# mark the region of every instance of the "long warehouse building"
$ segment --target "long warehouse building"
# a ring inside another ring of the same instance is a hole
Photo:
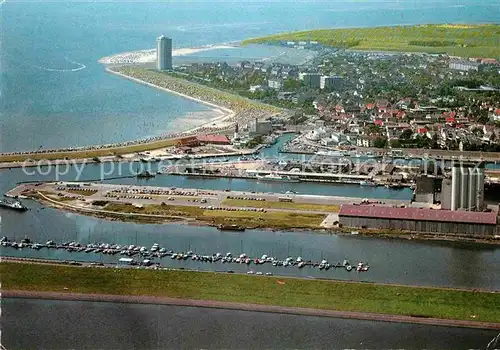
[[[343,226],[357,228],[386,229],[391,229],[415,232],[454,234],[493,235],[498,234],[497,221],[497,212],[481,212],[459,211],[426,209],[416,208],[403,208],[383,206],[359,205],[345,204],[341,206],[339,214],[339,223]]]

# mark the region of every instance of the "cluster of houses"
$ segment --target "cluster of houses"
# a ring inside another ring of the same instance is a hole
[[[384,139],[387,146],[403,140],[409,145],[415,144],[411,141],[420,138],[435,142],[435,148],[464,150],[464,145],[477,144],[475,145],[499,143],[500,139],[500,127],[493,124],[482,124],[475,121],[473,117],[468,116],[464,108],[458,108],[454,110],[432,106],[423,106],[409,97],[392,104],[384,99],[360,105],[351,105],[329,104],[324,101],[314,101],[314,105],[318,112],[318,116],[313,120],[314,126],[306,136],[309,140],[317,142],[325,146],[344,146],[377,147],[377,140]],[[500,107],[488,106],[488,112],[492,120],[498,119],[500,114]]]
[[[383,146],[454,149],[463,150],[476,150],[489,149],[492,144],[500,150],[500,122],[500,100],[481,97],[500,93],[499,87],[483,85],[477,87],[448,85],[445,93],[441,88],[449,82],[464,81],[479,74],[493,76],[500,73],[500,66],[495,59],[465,59],[435,54],[408,54],[322,50],[323,45],[310,41],[279,42],[283,46],[315,50],[319,52],[314,60],[302,66],[278,63],[242,61],[232,66],[224,62],[208,63],[196,63],[179,67],[184,71],[206,81],[222,82],[225,88],[233,88],[240,93],[244,90],[248,97],[261,99],[267,103],[290,107],[289,102],[296,105],[296,109],[306,111],[310,129],[307,138],[327,146],[337,145],[344,146],[377,147]],[[456,102],[457,93],[469,93],[469,91],[477,96],[460,106]],[[258,133],[248,131],[241,140],[245,141]],[[250,126],[261,122],[252,122],[247,130],[259,128]],[[478,119],[478,109],[486,119]]]

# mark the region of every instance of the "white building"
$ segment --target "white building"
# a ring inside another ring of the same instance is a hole
[[[265,90],[265,86],[261,85],[252,85],[251,87],[250,85],[249,91],[253,93],[258,92],[264,91]]]
[[[269,79],[268,82],[268,87],[274,89],[278,90],[282,88],[283,84],[282,81],[274,79]]]
[[[156,51],[157,56],[156,63],[156,68],[161,71],[164,70],[172,70],[172,39],[163,35],[162,35],[156,39],[157,44]]]
[[[320,127],[320,128],[310,131],[305,135],[306,139],[313,141],[318,141],[321,139],[328,137],[328,133],[325,128]]]
[[[449,68],[452,69],[462,71],[478,71],[482,69],[482,65],[479,63],[471,61],[463,60],[458,60],[454,61],[449,62]]]

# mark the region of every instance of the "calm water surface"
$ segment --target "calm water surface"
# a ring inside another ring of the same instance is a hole
[[[102,57],[125,51],[152,48],[156,37],[162,33],[173,37],[174,47],[189,47],[228,42],[278,32],[316,28],[373,26],[424,23],[498,22],[498,2],[494,0],[444,0],[436,2],[408,0],[395,1],[335,1],[299,2],[281,1],[217,2],[216,6],[207,1],[184,2],[180,1],[163,2],[83,1],[52,2],[44,1],[6,1],[1,6],[2,29],[1,33],[2,47],[0,71],[2,98],[0,102],[0,151],[24,150],[122,141],[155,135],[172,129],[176,119],[194,112],[207,111],[205,107],[188,100],[162,93],[106,73],[97,60]],[[224,60],[228,57],[253,57],[278,56],[273,52],[266,53],[256,50],[245,53],[205,52],[199,55],[208,60]]]
[[[254,348],[382,349],[484,349],[497,332],[493,331],[417,325],[276,314],[254,312],[169,306],[106,303],[96,302],[52,301],[7,298],[2,301],[2,344],[8,349],[44,348],[57,349],[96,349],[101,348],[116,349],[191,348],[195,349]]]

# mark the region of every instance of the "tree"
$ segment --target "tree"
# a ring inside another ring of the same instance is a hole
[[[283,89],[286,91],[295,91],[299,89],[301,82],[295,79],[288,79],[283,82]]]
[[[377,148],[385,148],[387,145],[387,138],[385,137],[377,137],[374,141],[374,147]]]
[[[401,148],[402,146],[400,140],[394,139],[395,140],[391,140],[390,144],[392,148]]]
[[[400,137],[400,139],[405,140],[406,140],[410,139],[413,134],[413,131],[410,129],[405,129],[402,133]]]

